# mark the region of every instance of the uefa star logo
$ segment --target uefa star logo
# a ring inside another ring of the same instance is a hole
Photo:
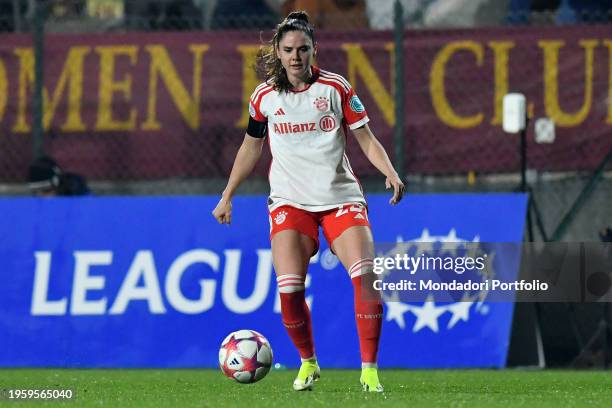
[[[457,301],[440,303],[436,304],[434,293],[428,293],[425,302],[415,303],[402,301],[400,291],[386,291],[382,293],[386,308],[385,321],[394,322],[401,330],[405,330],[411,313],[415,318],[411,330],[414,334],[426,328],[438,334],[442,328],[440,323],[445,321],[444,317],[450,313],[450,317],[446,325],[445,330],[451,330],[462,322],[468,322],[472,314],[486,315],[490,307],[485,303],[488,293],[488,289],[478,291],[465,291]],[[455,229],[451,229],[448,235],[438,236],[431,236],[428,230],[424,229],[420,237],[409,241],[404,241],[401,236],[397,238],[395,247],[383,254],[385,256],[410,253],[414,258],[422,255],[429,256],[434,253],[438,256],[442,254],[449,256],[459,256],[459,252],[467,250],[472,251],[479,251],[481,246],[479,237],[475,236],[472,240],[465,240],[457,237]],[[485,280],[494,276],[493,268],[494,254],[489,254],[486,258],[486,267],[478,273],[474,272],[470,278],[477,280]],[[383,277],[389,273],[383,273]]]

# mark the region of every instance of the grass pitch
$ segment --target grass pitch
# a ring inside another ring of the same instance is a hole
[[[77,407],[170,407],[174,408],[193,407],[281,407],[285,408],[325,406],[370,407],[376,406],[425,407],[612,407],[612,373],[599,371],[438,370],[380,370],[380,378],[386,390],[384,394],[367,394],[362,392],[358,382],[360,371],[323,369],[321,378],[312,392],[293,392],[290,386],[297,370],[273,371],[261,382],[250,385],[242,385],[225,378],[218,370],[85,370],[63,369],[0,369],[0,389],[14,388],[27,389],[50,389],[71,388],[76,394],[72,401],[45,402],[38,400],[13,402],[0,399],[0,405],[18,407],[62,406]]]

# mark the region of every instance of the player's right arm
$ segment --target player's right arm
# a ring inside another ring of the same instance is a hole
[[[261,155],[264,142],[264,138],[250,136],[247,132],[239,149],[234,162],[227,185],[222,194],[221,199],[212,213],[220,224],[231,224],[231,219],[232,205],[231,201],[234,194],[239,186],[248,176],[252,171]]]
[[[272,87],[264,83],[257,87],[249,100],[249,122],[243,142],[235,158],[231,173],[226,187],[222,194],[221,199],[212,213],[219,223],[224,224],[231,224],[231,219],[232,205],[231,201],[234,194],[238,187],[248,176],[252,171],[257,162],[261,156],[264,139],[267,135],[267,115],[261,109],[262,96],[272,91]]]

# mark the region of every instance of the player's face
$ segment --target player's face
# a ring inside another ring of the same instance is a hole
[[[285,33],[279,43],[277,54],[281,62],[287,73],[288,79],[293,83],[295,79],[305,81],[310,74],[310,69],[315,49],[311,39],[307,34],[301,31],[290,31]]]

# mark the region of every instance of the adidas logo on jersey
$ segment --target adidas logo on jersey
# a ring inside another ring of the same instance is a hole
[[[285,115],[285,113],[283,109],[281,108],[279,108],[275,113],[274,115],[277,116],[281,115]]]
[[[316,131],[316,123],[309,123],[293,124],[290,122],[285,122],[283,123],[274,123],[274,132],[277,134],[287,134],[296,133],[311,132]]]

